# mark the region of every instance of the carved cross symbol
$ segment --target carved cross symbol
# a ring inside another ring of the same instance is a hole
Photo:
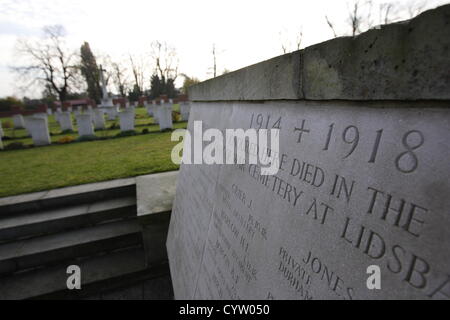
[[[302,137],[304,133],[310,133],[310,130],[305,128],[305,124],[306,120],[303,120],[302,123],[302,127],[300,128],[296,128],[295,127],[294,132],[299,132],[299,134],[298,143],[300,144],[302,140]]]

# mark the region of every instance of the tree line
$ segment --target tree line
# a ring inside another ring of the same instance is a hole
[[[89,98],[100,104],[102,97],[102,87],[100,81],[100,73],[102,69],[108,89],[114,87],[116,95],[123,97],[127,97],[132,101],[137,101],[141,96],[158,97],[163,94],[173,98],[181,92],[175,86],[175,82],[180,75],[178,70],[179,62],[175,48],[165,42],[153,41],[150,46],[150,54],[143,56],[128,55],[127,59],[122,61],[114,61],[108,56],[95,55],[88,42],[84,42],[78,50],[72,50],[67,46],[65,29],[60,25],[44,27],[44,38],[38,41],[18,39],[17,54],[27,62],[22,66],[12,68],[18,74],[20,83],[24,84],[22,88],[26,90],[34,86],[42,87],[42,97],[46,102],[57,101],[63,102],[75,98]],[[185,90],[186,86],[198,82],[198,80],[183,74],[186,83],[181,90]],[[151,72],[146,70],[149,65],[153,66]],[[147,72],[150,72],[149,80],[146,81]]]

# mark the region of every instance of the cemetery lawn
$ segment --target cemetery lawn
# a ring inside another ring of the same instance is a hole
[[[171,150],[178,142],[171,142],[171,132],[165,133],[155,133],[97,141],[74,143],[33,148],[22,150],[6,151],[0,152],[0,197],[15,195],[89,183],[104,181],[167,171],[177,170],[178,166],[171,162]],[[174,127],[186,127],[185,123]]]

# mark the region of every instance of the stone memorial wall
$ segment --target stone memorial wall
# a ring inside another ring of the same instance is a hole
[[[340,38],[266,61],[191,87],[189,94],[192,104],[188,128],[192,134],[195,121],[202,121],[203,129],[279,129],[278,174],[264,177],[259,165],[183,164],[180,171],[167,243],[174,292],[177,299],[345,299],[450,299],[450,127],[450,56],[447,51],[450,46],[450,5],[424,13],[410,21],[385,26],[353,38]],[[381,288],[373,287],[368,279],[379,271]],[[246,145],[247,153],[255,149]]]

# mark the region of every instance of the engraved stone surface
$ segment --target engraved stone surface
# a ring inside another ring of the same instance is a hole
[[[229,165],[183,164],[180,171],[167,242],[167,246],[175,297],[183,299],[450,299],[450,139],[449,22],[450,5],[425,12],[412,20],[382,27],[353,38],[340,38],[260,63],[190,87],[189,96],[192,101],[188,129],[193,137],[194,121],[202,121],[203,131],[213,127],[225,133],[225,129],[279,129],[278,174],[264,177],[258,164]],[[248,154],[256,149],[240,141]],[[381,289],[373,288],[379,278]]]
[[[450,149],[449,137],[450,119],[448,108],[426,104],[327,102],[300,102],[233,103],[194,103],[189,126],[192,131],[193,120],[203,120],[205,127],[223,128],[280,127],[280,170],[276,176],[261,176],[256,165],[183,165],[179,177],[167,244],[176,299],[341,299],[448,298],[450,287],[448,272],[450,265],[449,199]],[[380,266],[383,281],[381,290],[370,290],[366,287],[368,266]]]

